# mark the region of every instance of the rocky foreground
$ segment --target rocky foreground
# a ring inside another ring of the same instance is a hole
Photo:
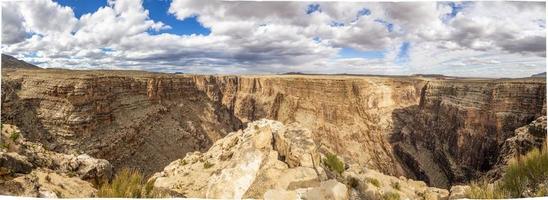
[[[153,183],[154,189],[166,197],[181,197],[235,199],[245,198],[268,199],[383,199],[390,195],[405,198],[415,199],[423,197],[429,199],[446,199],[450,196],[447,190],[429,187],[423,182],[402,177],[398,178],[386,175],[374,170],[355,165],[347,166],[343,173],[334,172],[325,162],[325,156],[321,154],[312,139],[312,132],[295,124],[285,126],[279,122],[265,119],[249,123],[248,128],[231,133],[214,143],[208,151],[203,153],[197,152],[189,153],[183,158],[174,161],[162,171],[154,174],[148,181]],[[10,125],[4,125],[2,131],[2,139],[4,147],[0,153],[0,164],[2,172],[2,179],[0,183],[0,194],[18,196],[55,198],[62,197],[95,197],[99,185],[109,180],[112,175],[112,168],[108,161],[92,158],[87,155],[67,155],[44,150],[40,144],[27,141],[17,127]],[[13,133],[18,133],[17,138],[12,137]]]
[[[248,128],[230,134],[218,141],[205,153],[194,152],[179,160],[174,161],[161,172],[154,175],[151,180],[155,181],[154,187],[159,190],[169,191],[170,194],[177,194],[190,197],[231,199],[236,198],[298,199],[381,199],[388,195],[394,195],[403,198],[416,199],[420,197],[428,197],[428,199],[447,199],[449,195],[447,190],[428,187],[424,182],[388,176],[373,170],[356,165],[350,166],[340,175],[324,164],[325,156],[319,152],[317,147],[313,141],[311,132],[294,124],[286,126],[279,122],[270,120],[260,120],[248,124]]]
[[[17,196],[54,198],[63,197],[94,197],[97,190],[96,185],[109,181],[112,175],[113,171],[112,167],[108,161],[101,159],[96,159],[85,154],[77,155],[65,154],[54,152],[44,149],[42,144],[28,141],[25,138],[25,133],[23,133],[16,127],[11,125],[3,124],[0,140],[3,143],[0,151],[0,194]]]
[[[342,171],[338,171],[328,162],[325,154],[319,152],[319,148],[313,141],[311,132],[295,123],[285,126],[277,121],[263,119],[249,123],[246,129],[230,133],[225,137],[215,142],[208,151],[188,153],[185,157],[174,161],[165,167],[163,171],[156,173],[146,181],[151,184],[155,193],[160,194],[164,197],[181,197],[227,199],[251,198],[256,199],[432,199],[454,199],[467,197],[468,186],[454,186],[449,190],[427,186],[426,182],[409,179],[402,176],[396,177],[384,174],[376,170],[342,161]],[[95,197],[99,186],[112,178],[112,167],[108,161],[91,157],[87,155],[68,155],[45,150],[40,144],[27,141],[17,127],[10,125],[2,125],[2,136],[3,146],[0,152],[0,169],[1,173],[0,194],[33,197]],[[516,130],[516,135],[505,142],[504,154],[520,155],[522,150],[545,142],[539,133],[546,132],[546,116]],[[510,148],[518,143],[520,149]],[[504,171],[493,169],[494,173]]]

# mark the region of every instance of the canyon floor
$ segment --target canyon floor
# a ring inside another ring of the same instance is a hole
[[[2,149],[0,153],[0,194],[48,197],[95,197],[100,184],[109,182],[118,171],[127,168],[136,169],[145,175],[153,190],[172,197],[293,199],[431,199],[465,198],[466,185],[479,180],[497,181],[504,173],[504,169],[511,159],[546,144],[546,78],[494,79],[422,76],[283,75],[201,75],[156,73],[135,71],[80,71],[55,69],[9,68],[2,63]]]

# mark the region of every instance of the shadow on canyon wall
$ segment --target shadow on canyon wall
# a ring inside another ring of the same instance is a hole
[[[160,171],[172,161],[184,157],[188,152],[205,151],[218,139],[233,131],[243,128],[245,124],[235,117],[230,109],[219,103],[210,99],[205,92],[195,88],[190,91],[177,90],[169,91],[161,91],[156,95],[161,95],[160,99],[140,92],[133,94],[121,94],[116,92],[117,88],[103,87],[95,81],[87,81],[86,84],[92,84],[94,88],[101,88],[106,94],[99,98],[97,93],[92,97],[84,97],[87,102],[72,102],[71,97],[59,89],[43,88],[38,91],[48,93],[40,98],[19,97],[18,93],[21,89],[21,80],[3,80],[2,87],[2,123],[13,124],[19,127],[29,141],[42,143],[46,149],[63,153],[76,154],[85,153],[98,158],[109,160],[115,169],[128,168],[135,168],[147,175]],[[124,92],[133,92],[126,88]],[[75,88],[65,88],[70,91]],[[60,97],[60,100],[51,97]]]
[[[514,114],[503,117],[497,117],[493,111],[456,108],[454,107],[440,104],[428,107],[422,104],[393,110],[392,114],[393,130],[389,139],[395,155],[404,168],[407,177],[425,181],[431,186],[447,188],[454,184],[465,183],[481,178],[494,167],[500,155],[500,149],[504,141],[513,135],[514,130],[535,120],[538,114]]]

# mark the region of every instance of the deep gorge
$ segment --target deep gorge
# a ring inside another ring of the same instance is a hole
[[[29,70],[3,71],[2,84],[2,122],[16,125],[28,134],[28,138],[45,144],[48,149],[61,152],[85,152],[95,157],[107,159],[117,168],[128,167],[138,168],[146,174],[157,172],[172,161],[184,157],[187,152],[207,150],[215,141],[255,120],[265,118],[277,120],[287,124],[296,122],[312,131],[315,142],[323,152],[333,152],[342,157],[349,163],[356,163],[395,176],[401,175],[422,180],[433,186],[446,188],[452,184],[465,182],[480,177],[495,166],[502,145],[506,139],[512,137],[514,130],[546,114],[546,84],[544,79],[481,80],[475,79],[441,79],[425,77],[327,76],[286,75],[282,76],[231,76],[175,75],[139,72],[42,70],[40,74]]]

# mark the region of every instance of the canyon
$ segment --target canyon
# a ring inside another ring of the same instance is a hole
[[[310,138],[319,154],[333,154],[339,156],[347,166],[358,166],[377,171],[388,176],[401,177],[424,181],[429,186],[448,189],[453,185],[464,184],[480,178],[501,176],[499,170],[509,153],[514,151],[507,141],[520,134],[516,130],[537,120],[545,126],[535,133],[536,142],[523,146],[519,153],[542,146],[546,138],[546,78],[494,79],[417,76],[281,75],[202,75],[170,74],[135,71],[84,71],[53,69],[7,69],[2,68],[2,124],[16,125],[29,141],[42,144],[44,149],[54,152],[79,155],[84,153],[111,163],[115,171],[122,168],[137,168],[149,177],[193,152],[205,152],[218,141],[258,120],[265,119],[276,120],[286,125],[295,124],[310,131]],[[204,195],[200,190],[194,193]]]

